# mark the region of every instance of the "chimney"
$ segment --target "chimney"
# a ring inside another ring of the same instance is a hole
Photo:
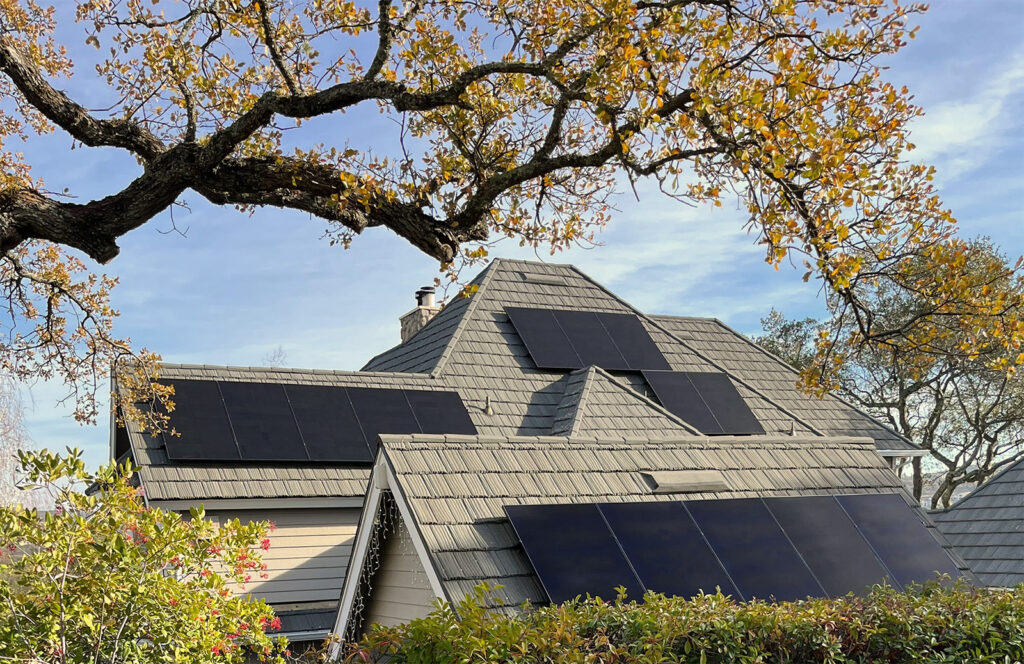
[[[435,290],[433,286],[425,286],[416,291],[415,295],[417,303],[417,307],[400,317],[401,333],[401,340],[404,344],[410,339],[421,329],[440,311],[440,307],[435,305]]]

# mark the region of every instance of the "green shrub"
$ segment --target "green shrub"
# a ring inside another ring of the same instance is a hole
[[[905,592],[877,586],[868,596],[780,603],[738,602],[720,594],[706,595],[687,600],[648,593],[643,602],[583,600],[506,615],[485,609],[489,589],[484,586],[454,608],[440,604],[428,617],[395,627],[373,626],[361,643],[349,646],[344,654],[349,662],[368,662],[386,656],[396,664],[466,664],[499,662],[567,664],[586,663],[649,664],[668,662],[703,664],[922,662],[932,663],[1019,662],[1024,660],[1024,586],[1004,591],[979,590],[962,583],[947,588],[936,583]]]

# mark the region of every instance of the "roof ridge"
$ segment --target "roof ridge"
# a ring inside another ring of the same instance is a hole
[[[415,380],[433,378],[428,374],[413,372],[371,371],[330,369],[312,369],[283,367],[197,364],[160,362],[158,366],[162,369],[197,371],[201,370],[210,371],[234,371],[264,373],[286,373],[308,375],[354,376],[375,377],[392,377],[411,378]]]
[[[578,435],[582,424],[585,411],[585,405],[590,395],[591,390],[593,386],[593,380],[597,367],[593,365],[589,365],[584,372],[583,383],[578,397],[576,401],[576,408],[572,418],[569,430],[569,436]]]
[[[433,378],[440,377],[444,372],[445,367],[450,358],[454,348],[459,340],[476,308],[480,298],[487,288],[496,271],[496,266],[506,259],[494,258],[481,273],[481,279],[477,290],[468,296],[470,300],[450,336],[443,350],[429,376]]]
[[[428,447],[442,445],[458,446],[461,450],[468,445],[485,446],[518,445],[565,445],[573,447],[585,447],[589,445],[630,446],[663,446],[667,444],[720,447],[760,445],[806,449],[811,445],[824,449],[832,449],[836,443],[874,448],[874,441],[871,437],[855,436],[823,436],[807,435],[790,437],[761,435],[745,436],[702,436],[620,437],[489,435],[416,434],[380,434],[380,441],[386,447],[399,445]]]

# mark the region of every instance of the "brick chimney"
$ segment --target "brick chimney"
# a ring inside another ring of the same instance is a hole
[[[425,286],[416,291],[415,295],[417,303],[417,307],[400,317],[401,333],[401,340],[404,344],[410,339],[432,319],[440,311],[440,307],[435,305],[435,290],[433,286]]]

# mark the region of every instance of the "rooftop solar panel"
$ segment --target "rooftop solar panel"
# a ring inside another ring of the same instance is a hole
[[[615,587],[624,586],[630,598],[639,599],[643,594],[643,588],[608,528],[597,506],[592,504],[505,506],[505,510],[550,600],[556,604],[589,594],[610,600],[616,596]]]
[[[544,369],[571,370],[593,365],[609,370],[634,371],[670,369],[669,365],[637,316],[632,314],[614,314],[575,310],[559,310],[507,307],[506,312],[537,367]]]
[[[719,558],[745,600],[755,598],[788,601],[825,596],[825,592],[792,545],[762,500],[758,498],[739,499],[687,501],[685,506]]]
[[[723,373],[705,373],[693,372],[688,375],[691,382],[706,404],[725,433],[740,435],[763,435],[765,431],[746,403],[729,377]]]
[[[631,369],[603,325],[595,312],[577,311],[555,311],[555,318],[561,328],[565,333],[581,362],[580,366],[598,366],[608,370],[627,370]]]
[[[691,597],[702,591],[713,595],[719,588],[723,594],[738,597],[736,588],[691,517],[681,503],[673,501],[652,503],[601,503],[599,508],[635,571],[646,589],[672,596]]]
[[[250,461],[308,461],[307,453],[283,386],[279,384],[269,384],[225,381],[218,384],[227,410],[241,458]]]
[[[829,596],[838,597],[851,593],[860,594],[872,586],[887,581],[891,586],[893,581],[871,548],[836,499],[831,496],[791,497],[765,498],[764,501],[801,556]]]
[[[475,435],[477,431],[458,393],[447,391],[405,390],[405,394],[422,433],[435,434],[458,434]]]
[[[545,369],[571,370],[584,366],[569,340],[555,319],[553,310],[507,307],[506,311],[517,333],[523,341],[531,357],[538,368]]]
[[[176,408],[169,414],[169,423],[180,436],[174,436],[168,433],[163,436],[168,457],[173,460],[192,461],[219,460],[240,460],[240,455],[218,385],[212,381],[176,380],[168,381],[174,388],[175,393],[172,398]]]
[[[630,314],[598,313],[598,318],[615,343],[630,369],[637,371],[650,370],[671,370],[670,366],[637,316]]]
[[[713,414],[690,379],[688,373],[667,371],[646,371],[642,373],[660,403],[668,410],[703,433],[709,435],[720,435],[726,433]]]
[[[342,387],[303,385],[286,385],[285,389],[309,457],[311,461],[369,463],[373,461],[362,431],[351,405],[346,388]]]
[[[905,585],[937,580],[937,574],[946,574],[955,579],[961,575],[955,564],[928,529],[920,517],[898,493],[884,494],[842,495],[837,499],[898,583]]]
[[[395,389],[357,388],[348,388],[347,391],[355,413],[361,427],[372,457],[376,457],[379,434],[399,434],[420,432],[420,428],[404,391]]]

